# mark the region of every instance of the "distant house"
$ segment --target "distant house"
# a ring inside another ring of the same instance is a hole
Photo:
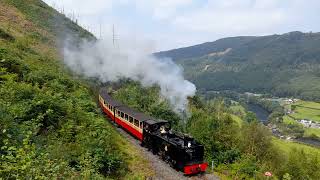
[[[245,92],[244,94],[248,96],[250,96],[261,97],[263,95],[261,94],[257,94],[249,92]]]
[[[295,112],[290,109],[287,109],[285,113],[287,114],[291,114]]]
[[[295,103],[299,101],[299,99],[285,99],[284,102],[286,104],[291,104]]]

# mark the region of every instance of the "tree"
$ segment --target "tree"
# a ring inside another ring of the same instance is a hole
[[[256,122],[258,121],[255,113],[254,113],[250,111],[249,110],[246,114],[245,120],[247,123]]]
[[[256,121],[253,121],[249,123],[245,123],[242,127],[242,138],[243,142],[240,144],[242,144],[242,148],[245,153],[256,157],[261,160],[267,159],[268,156],[273,153],[271,150],[272,146],[271,141],[271,135],[267,128],[265,127],[261,124]]]

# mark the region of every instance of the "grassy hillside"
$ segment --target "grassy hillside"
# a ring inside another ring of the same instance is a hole
[[[56,45],[60,43],[56,40],[63,36],[62,32],[67,32],[78,38],[94,39],[93,36],[39,0],[0,0],[0,7],[0,148],[0,178],[9,179],[101,179],[109,178],[124,179],[142,178],[146,176],[151,176],[152,172],[147,162],[140,157],[138,150],[134,148],[107,123],[97,106],[95,98],[88,85],[72,78],[64,68]]]
[[[167,57],[172,57],[174,61],[182,64],[185,69],[185,73],[189,79],[195,83],[200,89],[209,90],[233,90],[243,92],[247,91],[265,93],[272,93],[279,96],[293,96],[311,100],[320,100],[320,54],[320,33],[310,33],[292,32],[287,34],[256,37],[241,37],[227,38],[195,46],[157,53],[156,56]]]

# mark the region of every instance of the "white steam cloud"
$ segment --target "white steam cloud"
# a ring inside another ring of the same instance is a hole
[[[64,61],[67,66],[77,73],[82,74],[88,77],[97,77],[101,82],[116,81],[122,78],[128,78],[139,82],[144,86],[158,85],[161,90],[161,95],[168,99],[170,103],[176,112],[186,111],[187,105],[187,96],[194,96],[196,89],[195,85],[184,79],[183,75],[182,68],[177,65],[169,59],[159,59],[153,56],[147,51],[148,46],[137,44],[131,44],[121,45],[121,48],[115,48],[112,44],[105,41],[97,41],[95,42],[84,42],[77,48],[72,48],[68,42],[64,49]]]

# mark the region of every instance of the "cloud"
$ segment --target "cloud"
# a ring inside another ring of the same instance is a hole
[[[84,16],[89,15],[94,15],[103,13],[105,11],[110,11],[112,7],[113,3],[113,0],[62,0],[64,1],[56,0],[43,0],[46,2],[51,5],[53,5],[57,7],[58,8],[64,8],[65,10],[70,12],[73,11]]]
[[[308,15],[308,11],[317,12],[320,6],[320,2],[313,0],[308,1],[296,0],[288,1],[290,0],[241,0],[243,1],[235,0],[230,0],[226,1],[218,0],[216,1],[209,1],[207,5],[199,9],[177,17],[173,20],[173,24],[178,28],[186,30],[208,33],[237,35],[268,34],[272,34],[280,31],[283,29],[287,29],[284,31],[292,31],[297,29],[291,29],[288,27],[293,27],[296,23],[300,23],[300,29],[307,25],[302,23],[309,19],[315,20],[315,17]]]
[[[112,10],[113,6],[121,4],[126,5],[132,4],[140,10],[151,13],[154,18],[161,19],[168,18],[173,15],[177,14],[178,9],[181,7],[187,6],[192,4],[192,0],[89,0],[65,0],[61,1],[57,0],[43,0],[51,5],[55,4],[66,9],[75,11],[83,15],[91,15],[103,13],[103,12]]]
[[[190,6],[194,3],[193,2],[192,0],[135,0],[135,4],[138,5],[136,6],[142,10],[151,12],[153,18],[155,18],[161,20],[170,18],[173,16],[177,15],[179,11],[179,8]]]
[[[179,16],[175,19],[173,23],[177,26],[181,28],[186,29],[193,31],[198,31],[215,33],[219,33],[230,32],[239,34],[249,32],[263,32],[269,29],[282,24],[287,19],[285,12],[281,9],[276,7],[274,8],[270,8],[275,5],[271,3],[257,3],[258,1],[253,3],[248,0],[240,1],[231,0],[227,1],[216,1],[213,3],[209,3],[207,6],[190,13],[183,16]],[[261,8],[263,7],[270,7],[268,8]]]

